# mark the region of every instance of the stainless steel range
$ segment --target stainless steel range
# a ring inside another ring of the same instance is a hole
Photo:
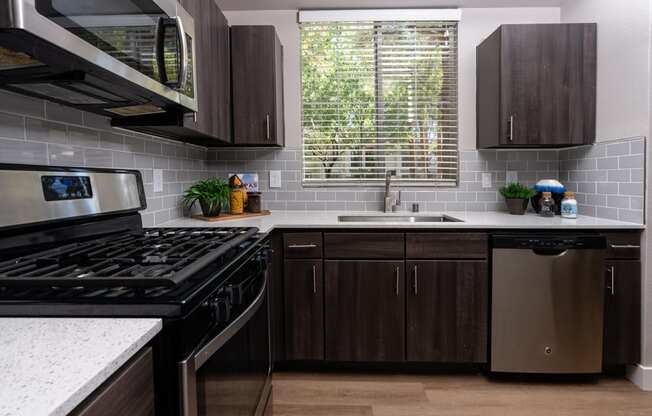
[[[164,323],[162,332],[153,345],[155,362],[157,415],[261,415],[271,391],[271,369],[267,273],[269,258],[269,242],[254,228],[143,228],[138,211],[147,207],[139,171],[0,165],[0,186],[3,190],[0,211],[0,316],[98,316],[161,317]]]

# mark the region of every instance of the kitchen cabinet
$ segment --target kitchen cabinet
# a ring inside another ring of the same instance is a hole
[[[485,363],[487,359],[488,307],[488,272],[486,260],[434,260],[407,261],[408,282],[407,295],[407,361],[449,362],[450,363]]]
[[[489,248],[487,233],[464,233],[460,232],[454,233],[447,232],[441,233],[423,232],[425,233],[408,233],[406,236],[406,256],[411,259],[482,259],[487,257]]]
[[[288,360],[324,360],[324,300],[322,260],[318,260],[285,260],[284,288],[285,322],[285,338],[286,356]]]
[[[403,233],[355,233],[345,232],[343,233],[324,233],[324,252],[325,258],[334,259],[402,259],[405,255],[405,238]]]
[[[196,32],[195,46],[197,50],[195,68],[196,72],[198,111],[194,113],[168,113],[131,117],[116,118],[112,120],[113,125],[123,127],[140,132],[174,139],[209,147],[231,143],[232,130],[231,123],[231,75],[230,52],[230,34],[228,22],[214,0],[178,0],[183,8],[194,17]]]
[[[284,146],[283,59],[283,48],[273,26],[231,26],[232,95],[233,105],[233,141],[234,145],[253,146]]]
[[[604,328],[603,361],[605,365],[614,365],[635,364],[640,362],[641,352],[641,287],[640,232],[621,232],[607,234],[608,244],[606,253],[605,268]]]
[[[580,24],[530,24],[502,25],[477,47],[477,148],[525,147],[529,148],[560,147],[590,144],[595,142],[597,29],[596,23]]]
[[[102,416],[119,415],[142,416],[151,416],[155,415],[154,398],[154,377],[152,349],[147,347],[142,350],[107,381],[93,393],[70,414],[74,416]]]
[[[362,362],[399,362],[405,360],[405,291],[404,260],[385,261],[377,260],[325,260],[325,358],[329,361]]]
[[[633,260],[608,260],[606,264],[604,341],[603,350],[604,363],[608,365],[623,364],[637,364],[640,360],[641,326],[641,262]]]
[[[322,234],[319,232],[299,232],[295,233],[284,233],[284,252],[285,258],[322,258]]]

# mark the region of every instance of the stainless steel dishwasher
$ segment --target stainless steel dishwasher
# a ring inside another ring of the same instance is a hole
[[[604,285],[603,259],[606,246],[606,238],[598,235],[549,236],[495,235],[492,240],[491,371],[500,372],[564,374],[598,373],[602,372],[602,356]]]

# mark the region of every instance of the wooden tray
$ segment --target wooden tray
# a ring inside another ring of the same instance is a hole
[[[246,212],[243,214],[234,215],[230,214],[226,214],[215,217],[206,217],[202,215],[193,215],[192,218],[210,222],[224,221],[231,220],[242,220],[257,217],[266,216],[272,213],[268,210],[264,210],[259,213],[250,213]]]

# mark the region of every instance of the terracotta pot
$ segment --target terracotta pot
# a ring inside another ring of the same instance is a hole
[[[200,208],[201,206],[202,215],[205,217],[215,217],[220,215],[221,211],[221,203],[212,204],[206,201],[199,200]]]
[[[527,209],[529,201],[528,199],[514,198],[506,198],[505,200],[508,208],[509,213],[513,215],[524,215]]]

